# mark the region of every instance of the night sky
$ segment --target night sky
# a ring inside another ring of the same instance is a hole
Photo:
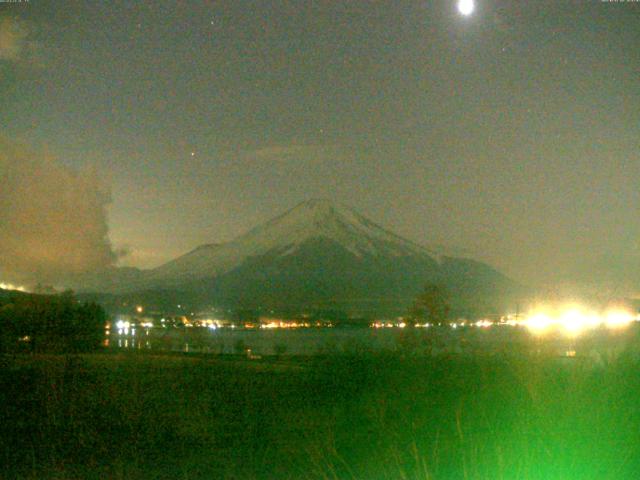
[[[366,1],[84,2],[31,0],[25,3],[0,3],[0,128],[5,140],[54,157],[58,166],[84,172],[91,165],[111,191],[107,225],[113,250],[128,249],[118,264],[153,267],[202,243],[226,241],[308,198],[325,197],[350,206],[389,229],[418,243],[446,245],[488,262],[520,281],[542,285],[617,282],[640,288],[640,3],[591,0],[516,1],[478,0],[471,16],[461,15],[455,1]]]

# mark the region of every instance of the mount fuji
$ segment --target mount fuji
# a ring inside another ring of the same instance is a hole
[[[512,302],[521,288],[499,272],[485,264],[470,259],[451,256],[441,249],[429,248],[402,238],[376,224],[349,208],[326,200],[309,200],[227,243],[203,245],[182,256],[151,270],[115,269],[90,280],[84,279],[80,290],[100,291],[153,303],[161,301],[189,303],[195,306],[214,305],[237,309],[251,309],[289,313],[316,311],[338,311],[352,315],[364,315],[402,313],[425,284],[438,283],[446,286],[452,297],[454,310],[461,314],[483,311],[497,311]]]

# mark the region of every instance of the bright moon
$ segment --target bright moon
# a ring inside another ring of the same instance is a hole
[[[474,2],[474,0],[459,0],[458,5],[458,9],[461,14],[467,16],[473,13],[475,7]]]

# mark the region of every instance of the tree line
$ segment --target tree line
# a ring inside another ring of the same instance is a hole
[[[71,291],[53,295],[41,295],[16,292],[4,292],[0,300],[0,350],[4,352],[25,351],[37,353],[49,352],[54,353],[70,352],[75,353],[96,350],[103,340],[107,316],[103,308],[95,303],[80,303]]]

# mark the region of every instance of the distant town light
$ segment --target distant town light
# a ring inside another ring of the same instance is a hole
[[[627,326],[635,320],[634,316],[630,313],[624,311],[616,310],[608,312],[605,318],[605,323],[608,328],[615,329],[622,328]]]
[[[547,331],[548,328],[552,325],[552,321],[549,316],[543,313],[537,313],[525,321],[525,325],[535,334],[541,334]]]
[[[25,287],[16,285],[9,283],[0,282],[0,289],[9,290],[15,290],[23,292],[27,292]]]
[[[611,329],[619,329],[627,326],[638,319],[629,311],[622,309],[609,310],[601,314],[594,313],[580,306],[572,305],[552,314],[542,311],[533,312],[520,323],[529,329],[533,334],[544,334],[553,330],[560,330],[570,337],[576,336],[585,331],[605,327]]]
[[[563,314],[560,318],[560,323],[564,330],[570,335],[576,335],[580,333],[585,327],[585,317],[580,311],[576,310],[569,310]]]
[[[476,321],[474,325],[477,327],[483,328],[487,328],[493,325],[493,322],[489,321],[491,320],[480,320]]]
[[[130,323],[128,321],[118,320],[116,323],[116,327],[119,329],[129,328],[130,327]]]

